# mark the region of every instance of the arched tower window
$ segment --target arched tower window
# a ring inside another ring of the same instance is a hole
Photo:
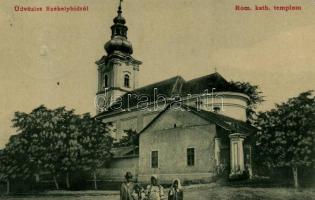
[[[104,79],[104,87],[107,88],[108,86],[108,76],[109,75],[105,74]]]
[[[124,77],[124,86],[126,87],[130,87],[130,79],[128,74],[127,73]]]

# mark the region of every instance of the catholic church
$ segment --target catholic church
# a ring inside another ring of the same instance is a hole
[[[112,137],[118,141],[126,134],[125,130],[134,130],[139,136],[139,146],[132,145],[112,149],[113,159],[109,167],[99,170],[99,175],[107,180],[116,181],[122,181],[127,170],[131,172],[139,182],[148,182],[152,174],[158,175],[161,182],[169,182],[175,178],[179,178],[183,181],[210,181],[221,171],[227,171],[230,177],[241,175],[246,172],[251,173],[251,136],[255,129],[247,123],[246,109],[249,102],[249,97],[234,86],[217,72],[190,80],[185,80],[181,76],[177,76],[141,87],[138,84],[142,62],[134,58],[132,44],[127,38],[127,30],[126,21],[122,14],[121,3],[111,26],[111,38],[104,46],[106,53],[96,63],[98,71],[98,87],[96,98],[97,112],[96,119],[112,125]]]

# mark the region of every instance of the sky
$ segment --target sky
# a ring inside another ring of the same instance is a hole
[[[132,41],[134,52],[133,57],[144,62],[140,67],[140,86],[166,79],[173,76],[180,75],[187,80],[212,73],[216,70],[228,80],[245,81],[260,86],[266,101],[259,106],[259,110],[268,110],[276,104],[307,90],[315,89],[315,0],[174,0],[170,1],[160,0],[123,0],[123,15],[126,19],[128,28],[128,40]],[[2,0],[0,5],[0,143],[2,149],[15,130],[11,128],[11,120],[15,111],[28,112],[42,104],[52,108],[63,106],[75,109],[78,114],[88,112],[95,113],[94,100],[97,84],[97,68],[95,62],[105,54],[104,44],[110,39],[112,20],[116,15],[118,0],[36,0]],[[14,5],[23,6],[54,6],[87,5],[90,9],[86,12],[67,13],[45,12],[14,12]],[[303,7],[302,11],[235,11],[235,5],[253,6],[258,5],[276,6],[298,5]]]

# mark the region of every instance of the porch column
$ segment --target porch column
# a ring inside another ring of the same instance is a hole
[[[243,144],[245,137],[245,135],[240,133],[236,133],[229,135],[230,141],[230,155],[231,153],[230,160],[231,170],[230,175],[243,173],[245,169],[244,164],[244,155]]]
[[[215,156],[214,154],[215,158],[216,166],[219,166],[221,163],[220,153],[221,149],[221,139],[219,138],[215,138],[215,146],[214,144],[215,148]]]

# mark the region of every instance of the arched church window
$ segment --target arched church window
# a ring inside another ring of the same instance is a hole
[[[108,86],[108,76],[109,75],[105,74],[104,79],[104,85],[106,89]]]
[[[127,73],[124,77],[124,86],[126,87],[130,87],[130,79],[128,74]]]

